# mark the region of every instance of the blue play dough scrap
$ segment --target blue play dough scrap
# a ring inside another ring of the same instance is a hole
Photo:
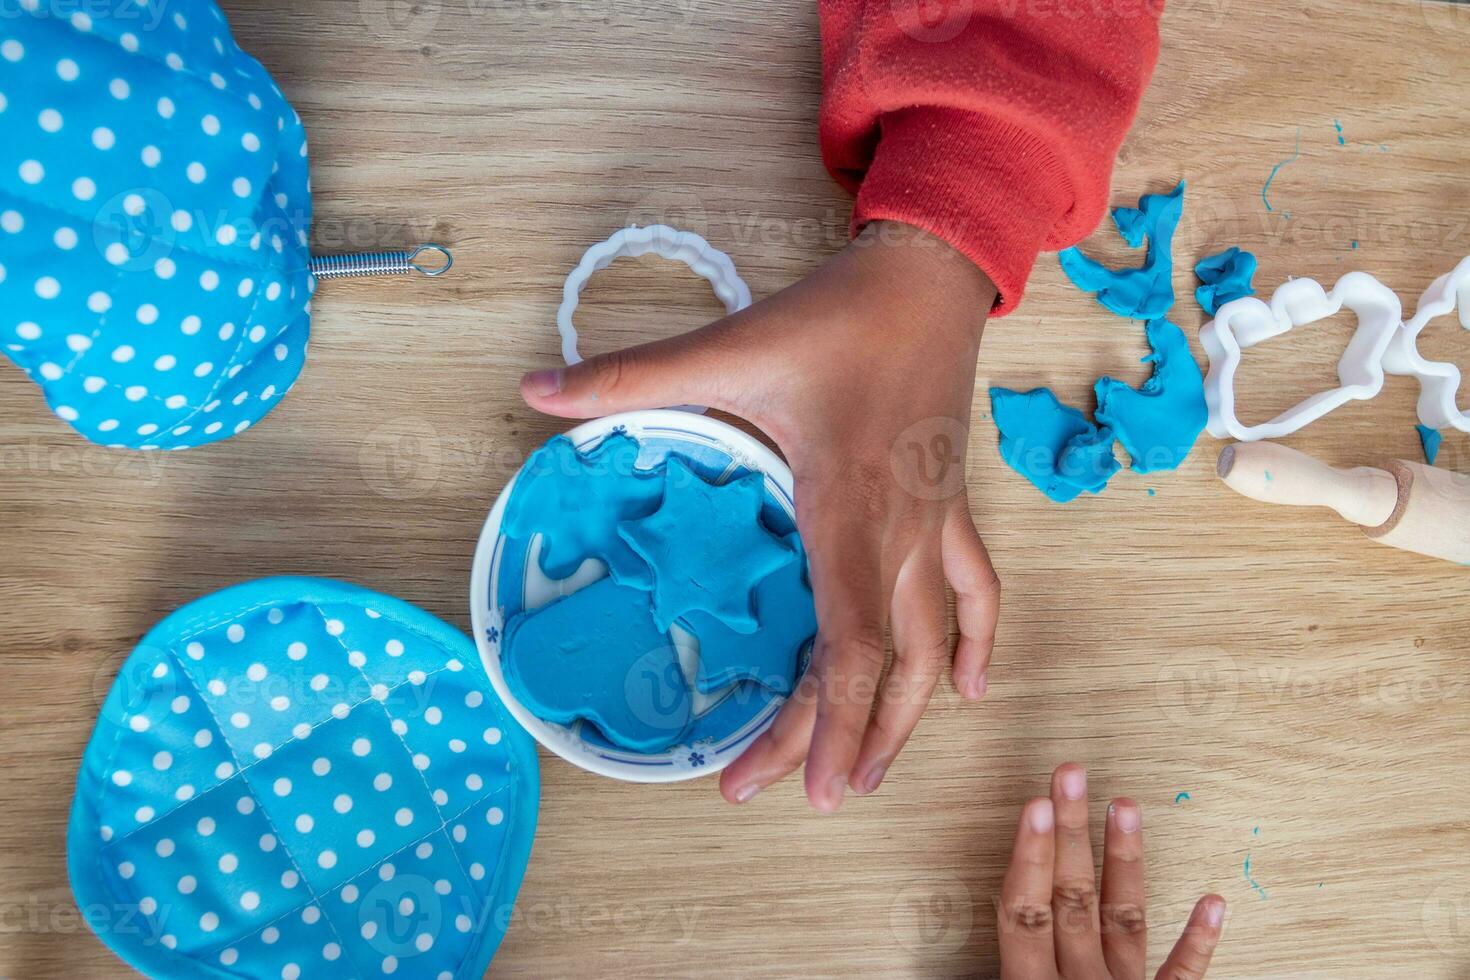
[[[1426,462],[1431,466],[1435,465],[1442,443],[1442,434],[1437,430],[1419,423],[1416,427],[1418,432]]]
[[[1117,471],[1118,466],[1113,450],[1115,435],[1106,427],[1098,427],[1091,431],[1075,435],[1064,447],[1057,466],[1058,476],[1091,493],[1101,492],[1111,474]]]
[[[1257,269],[1257,261],[1254,255],[1235,246],[1231,247],[1222,252],[1202,259],[1195,265],[1195,272],[1202,285],[1196,288],[1196,300],[1209,316],[1214,316],[1220,307],[1226,303],[1246,296],[1254,295],[1253,277]]]
[[[756,584],[754,601],[759,627],[753,634],[739,633],[708,613],[691,612],[682,621],[699,642],[699,664],[695,686],[707,694],[739,681],[752,680],[782,695],[789,695],[794,687],[800,650],[814,638],[817,627],[812,590],[806,574],[806,560],[797,534],[789,535],[784,541],[798,556]]]
[[[1064,504],[1084,492],[1099,493],[1119,467],[1111,447],[1120,440],[1132,457],[1132,469],[1140,473],[1176,469],[1185,460],[1208,421],[1203,379],[1182,331],[1163,317],[1173,303],[1171,246],[1182,212],[1184,181],[1171,194],[1142,196],[1138,208],[1117,208],[1111,215],[1120,234],[1132,248],[1148,245],[1144,263],[1138,269],[1110,270],[1071,247],[1058,255],[1065,274],[1112,312],[1128,318],[1146,320],[1145,333],[1152,351],[1143,361],[1155,363],[1153,375],[1138,389],[1106,376],[1095,382],[1095,423],[1075,408],[1061,405],[1050,390],[1041,387],[1025,393],[992,387],[993,417],[1001,434],[1000,447],[1003,459],[1052,500]],[[1250,293],[1255,257],[1233,247],[1200,262],[1195,269],[1203,283],[1196,297],[1212,314],[1217,305]]]
[[[1001,435],[1000,448],[1003,459],[1054,502],[1067,503],[1084,492],[1099,493],[1120,467],[1113,453],[1113,441],[1120,441],[1132,458],[1132,470],[1142,473],[1177,469],[1187,457],[1208,421],[1202,376],[1182,330],[1164,318],[1148,322],[1145,333],[1153,352],[1145,360],[1155,364],[1153,375],[1138,389],[1106,376],[1095,384],[1097,404],[1093,423],[1079,410],[1061,404],[1050,390],[1042,387],[1025,393],[992,387],[992,414]]]
[[[312,579],[269,579],[228,589],[182,608],[155,626],[125,663],[107,698],[81,764],[68,832],[68,870],[79,907],[128,915],[133,928],[98,928],[99,937],[127,962],[152,978],[324,976],[477,976],[483,973],[503,935],[531,849],[540,787],[534,746],[492,692],[468,637],[403,601],[341,583]]]
[[[1145,330],[1152,353],[1146,359],[1154,364],[1153,374],[1138,390],[1109,377],[1100,378],[1095,387],[1097,408],[1094,414],[1097,422],[1111,429],[1132,458],[1131,468],[1140,474],[1179,468],[1209,421],[1202,374],[1189,349],[1188,339],[1180,328],[1163,318],[1147,323]]]
[[[1106,428],[1100,429],[1075,408],[1060,404],[1050,389],[1038,388],[1024,393],[996,387],[990,389],[993,418],[1001,434],[1000,449],[1005,461],[1053,501],[1063,503],[1073,500],[1083,492],[1099,493],[1120,467],[1113,453],[1114,435]]]
[[[663,499],[657,511],[642,519],[620,523],[617,533],[653,571],[653,618],[661,630],[668,630],[676,619],[693,612],[706,612],[739,633],[752,633],[759,627],[752,600],[754,585],[796,558],[796,552],[764,526],[760,519],[764,498],[764,474],[750,473],[720,487],[704,482],[676,455],[666,461]]]
[[[692,718],[692,700],[676,649],[667,631],[654,622],[647,593],[604,578],[548,605],[513,617],[506,627],[502,665],[506,681],[518,701],[539,718],[567,726],[580,719],[593,723],[610,741],[629,750],[648,753],[662,751],[677,743]]]
[[[1171,194],[1147,194],[1140,199],[1138,208],[1117,208],[1111,213],[1115,226],[1130,247],[1139,248],[1147,238],[1147,254],[1140,268],[1111,270],[1074,247],[1059,252],[1061,267],[1070,280],[1084,291],[1094,293],[1098,302],[1114,313],[1132,319],[1150,320],[1164,315],[1175,301],[1172,283],[1172,239],[1181,217],[1185,184],[1182,180]]]
[[[641,469],[636,465],[641,446],[625,433],[613,433],[587,453],[580,453],[566,436],[556,436],[532,454],[518,476],[502,522],[506,534],[523,538],[542,533],[540,564],[546,575],[556,580],[572,576],[587,558],[602,559],[615,579],[625,585],[648,590],[654,585],[648,564],[628,547],[618,533],[619,523],[653,514],[663,500],[665,477],[657,469]]]

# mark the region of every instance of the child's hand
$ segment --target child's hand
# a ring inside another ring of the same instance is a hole
[[[814,807],[835,811],[848,784],[859,794],[874,791],[922,715],[950,655],[944,580],[955,588],[961,638],[952,664],[955,687],[968,699],[983,696],[998,608],[999,584],[971,517],[965,494],[965,455],[979,341],[996,290],[983,272],[940,240],[907,225],[877,222],[807,278],[768,299],[690,334],[593,359],[563,371],[534,372],[522,380],[522,394],[532,407],[560,416],[589,417],[661,406],[702,403],[749,420],[775,439],[794,472],[798,525],[809,554],[819,628],[811,671],[767,732],[722,774],[722,792],[733,802],[744,802],[806,761],[806,791]],[[894,660],[882,685],[886,627],[892,624]]]
[[[1089,834],[1086,772],[1073,762],[1059,767],[1053,775],[1050,798],[1032,799],[1023,810],[1009,867],[1002,888],[998,923],[1003,980],[1051,980],[1060,976],[1135,980],[1145,976],[1147,945],[1141,816],[1137,803],[1129,799],[1113,800],[1106,819],[1100,905]],[[1156,976],[1170,979],[1203,977],[1220,937],[1226,902],[1218,895],[1206,895],[1196,905],[1182,935]]]

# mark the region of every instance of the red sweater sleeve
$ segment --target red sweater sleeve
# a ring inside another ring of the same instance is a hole
[[[980,266],[999,288],[995,316],[1014,310],[1039,251],[1072,245],[1096,227],[1107,204],[1112,165],[1158,57],[1158,0],[821,0],[824,90],[820,126],[823,160],[835,178],[857,196],[852,222],[853,234],[870,221],[885,219],[916,225],[946,240]]]

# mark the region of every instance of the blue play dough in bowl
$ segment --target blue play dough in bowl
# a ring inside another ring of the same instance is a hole
[[[471,609],[476,641],[489,680],[511,713],[546,748],[577,765],[600,774],[635,782],[669,782],[717,772],[735,759],[772,721],[786,698],[758,681],[740,681],[709,692],[698,689],[689,668],[692,703],[692,719],[674,746],[660,751],[638,751],[617,745],[585,720],[562,724],[543,719],[515,698],[503,671],[505,625],[525,610],[537,609],[601,580],[609,573],[605,562],[588,559],[567,578],[553,579],[542,570],[542,534],[525,537],[507,534],[502,522],[522,474],[504,488],[487,520],[477,549],[471,581]],[[753,472],[765,474],[765,496],[758,519],[773,534],[783,538],[795,534],[795,510],[791,472],[774,453],[746,434],[722,422],[679,410],[625,413],[588,422],[565,435],[580,453],[593,453],[611,436],[626,435],[637,442],[636,469],[647,472],[674,454],[706,482],[723,485]],[[676,630],[673,639],[687,667],[698,661],[695,646]],[[805,643],[795,665],[797,678],[805,671],[811,649]],[[646,695],[634,676],[626,693],[630,699]],[[558,556],[553,567],[564,572]]]
[[[130,655],[107,697],[81,766],[68,832],[68,871],[78,905],[101,939],[134,968],[156,978],[398,975],[446,980],[481,976],[503,936],[530,853],[540,797],[535,748],[487,686],[472,644],[462,633],[414,606],[349,584],[309,578],[275,578],[240,585],[196,601],[162,620]]]

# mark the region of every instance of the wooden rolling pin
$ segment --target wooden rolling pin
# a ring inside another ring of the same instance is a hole
[[[1369,537],[1388,546],[1463,564],[1470,564],[1470,476],[1413,462],[1393,459],[1382,469],[1367,467],[1336,469],[1296,450],[1270,442],[1235,443],[1222,449],[1216,471],[1226,484],[1243,495],[1266,503],[1329,507],[1350,522],[1360,525]]]

